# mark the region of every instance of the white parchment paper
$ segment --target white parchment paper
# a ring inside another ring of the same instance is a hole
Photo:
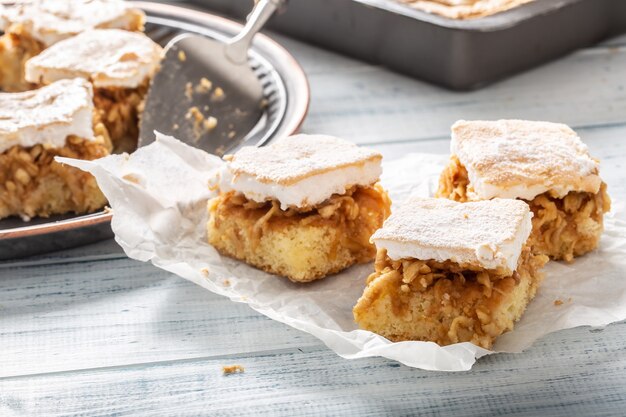
[[[308,284],[295,284],[220,255],[206,242],[206,201],[212,194],[206,185],[222,161],[169,137],[159,136],[158,141],[130,155],[114,155],[95,161],[83,161],[59,158],[62,162],[92,172],[114,211],[112,226],[117,241],[129,257],[156,265],[236,302],[244,302],[260,313],[316,336],[339,355],[348,359],[377,356],[393,359],[409,366],[431,370],[454,371],[469,370],[479,356],[494,353],[466,342],[443,347],[429,342],[409,342],[393,343],[373,333],[357,329],[351,310],[364,289],[366,276],[372,271],[372,264],[353,267],[342,273]],[[585,325],[600,326],[626,319],[626,216],[623,204],[614,201],[612,212],[606,217],[606,229],[600,249],[569,264],[552,262],[546,266],[546,277],[537,296],[513,331],[502,336],[495,345],[495,352],[518,352],[528,347],[537,339],[553,331]],[[449,157],[443,155],[409,154],[401,159],[385,162],[382,181],[396,205],[411,194],[427,196],[434,192],[438,177]],[[564,301],[562,305],[555,305],[556,300]]]

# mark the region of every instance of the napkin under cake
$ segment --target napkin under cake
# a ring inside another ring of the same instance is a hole
[[[145,17],[144,13],[123,0],[30,0],[9,5],[0,5],[0,30],[4,31],[4,35],[0,38],[0,89],[7,91],[23,91],[36,87],[24,79],[24,64],[30,58],[58,42],[76,35],[86,30],[96,28],[114,28],[135,31],[143,31]]]
[[[599,175],[599,163],[590,157],[588,149],[573,130],[566,125],[554,123],[513,120],[494,121],[459,121],[452,126],[451,156],[450,165],[442,172],[437,196],[460,201],[484,200],[497,197],[521,199],[527,202],[534,214],[531,241],[534,250],[555,259],[569,261],[596,248],[603,230],[603,215],[611,208],[605,185]]]
[[[375,263],[375,271],[368,279],[365,291],[353,310],[355,319],[361,328],[375,332],[393,341],[414,340],[431,341],[444,345],[460,342],[470,342],[489,349],[497,336],[512,329],[534,295],[543,276],[538,270],[549,260],[545,255],[533,255],[527,241],[530,234],[532,213],[523,201],[507,199],[462,203],[444,199],[409,198],[372,237],[378,250]]]
[[[26,218],[71,212],[81,213],[94,211],[104,206],[106,200],[91,174],[53,161],[55,156],[92,160],[108,155],[112,147],[106,129],[94,111],[92,85],[83,79],[58,81],[40,89],[18,93],[0,93],[0,218],[16,215]]]
[[[293,281],[304,282],[321,278],[355,264],[373,260],[376,250],[369,240],[373,232],[378,229],[389,214],[390,202],[385,191],[378,183],[382,157],[379,153],[333,137],[314,135],[298,135],[282,139],[266,147],[246,147],[234,154],[225,157],[226,163],[219,180],[219,196],[209,202],[208,240],[219,252],[241,260],[266,271],[287,277]]]

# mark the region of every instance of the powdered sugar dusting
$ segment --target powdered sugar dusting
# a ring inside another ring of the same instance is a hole
[[[254,176],[257,181],[287,185],[313,175],[344,167],[363,164],[367,161],[382,161],[382,155],[374,150],[360,147],[348,141],[330,136],[318,135],[296,135],[284,138],[268,146],[259,148],[253,147],[245,147],[235,154],[228,165],[233,175],[244,174]]]
[[[16,145],[28,147],[38,144],[45,144],[55,147],[64,146],[67,136],[74,135],[87,139],[93,139],[93,125],[92,121],[93,103],[93,93],[91,85],[87,81],[80,79],[60,81],[39,89],[20,93],[0,93],[0,153]]]
[[[497,121],[457,121],[452,128],[451,152],[456,155],[467,170],[471,185],[478,198],[491,198],[495,197],[533,199],[536,195],[549,191],[561,197],[571,191],[583,191],[596,193],[599,189],[601,181],[598,175],[599,163],[590,157],[587,147],[573,130],[564,124],[515,120],[501,120]]]
[[[48,83],[59,79],[80,77],[91,80],[96,87],[116,87],[135,88],[154,74],[161,60],[162,48],[144,34],[115,29],[98,29],[86,31],[72,38],[59,42],[28,61],[26,67],[26,81]]]
[[[110,28],[131,29],[144,19],[144,13],[123,0],[34,0],[7,6],[0,5],[0,29],[5,30],[11,25],[18,23],[23,25],[23,29],[33,37],[48,46],[88,29],[106,27]]]
[[[532,214],[527,204],[519,200],[509,199],[498,199],[464,203],[460,203],[445,199],[432,199],[415,197],[406,200],[372,237],[378,248],[385,248],[392,259],[414,258],[424,260],[432,259],[440,261],[450,260],[458,263],[479,265],[485,268],[492,269],[502,267],[515,270],[522,247],[530,235]]]

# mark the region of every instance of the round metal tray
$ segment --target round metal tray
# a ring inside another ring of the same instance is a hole
[[[309,89],[306,77],[302,69],[292,56],[280,45],[265,35],[259,34],[255,38],[250,54],[251,62],[264,86],[264,93],[269,104],[261,121],[246,137],[246,144],[260,145],[275,138],[292,134],[297,131],[307,114],[309,101]],[[92,214],[73,216],[57,216],[46,219],[35,219],[28,223],[15,218],[0,220],[0,260],[10,259],[74,247],[113,237],[110,224],[112,214],[104,211]],[[171,39],[179,34],[189,32],[220,40],[229,38],[238,33],[242,26],[235,22],[213,15],[181,7],[148,2],[133,2],[136,6],[144,10],[147,15],[146,34],[163,46]]]

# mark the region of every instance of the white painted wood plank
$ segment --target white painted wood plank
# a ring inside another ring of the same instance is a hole
[[[626,46],[626,34],[622,34],[611,38],[605,41],[598,45],[596,46],[601,47],[607,47]]]
[[[77,416],[82,415],[206,415],[239,416],[278,415],[290,416],[331,415],[393,416],[399,415],[446,416],[479,416],[492,415],[527,416],[620,415],[626,405],[626,353],[622,341],[626,335],[626,324],[610,326],[602,331],[580,328],[549,336],[525,353],[492,356],[481,359],[472,371],[461,373],[427,372],[409,368],[385,359],[343,360],[325,348],[290,349],[260,354],[100,369],[0,380],[0,415],[15,415]],[[246,373],[222,376],[221,365],[242,364]]]
[[[563,59],[474,92],[462,93],[449,91],[387,71],[383,68],[370,66],[351,67],[310,74],[312,96],[311,111],[302,129],[309,133],[326,133],[344,137],[360,143],[374,143],[444,137],[448,135],[450,124],[459,119],[482,119],[515,118],[558,121],[577,127],[601,126],[626,122],[626,48],[601,48],[580,51]]]
[[[42,254],[25,258],[0,261],[0,269],[11,267],[22,267],[31,265],[46,264],[80,262],[95,260],[106,260],[117,259],[126,257],[123,251],[113,239],[103,241],[70,249]]]
[[[0,269],[0,377],[88,368],[231,354],[305,346],[320,345],[319,341],[313,337],[261,316],[245,305],[211,293],[185,280],[147,264],[125,259],[108,261],[78,262],[71,263]]]

